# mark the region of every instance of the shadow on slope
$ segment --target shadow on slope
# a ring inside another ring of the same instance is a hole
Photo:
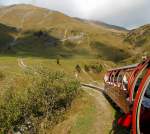
[[[123,50],[112,46],[110,46],[106,44],[99,42],[92,42],[90,45],[92,49],[96,50],[97,54],[97,56],[105,59],[106,60],[110,60],[115,62],[119,62],[130,57],[130,54]]]
[[[83,50],[78,48],[75,49],[74,47],[66,47],[60,39],[51,35],[46,31],[38,30],[40,31],[26,31],[24,34],[23,32],[21,37],[16,40],[16,42],[14,46],[12,46],[12,49],[15,53],[15,55],[20,56],[30,56],[46,58],[55,58],[58,56],[62,57],[63,58],[72,58],[73,56],[80,55],[85,55],[88,53]],[[71,44],[70,44],[71,46],[73,45]]]
[[[63,48],[61,44],[63,43],[57,38],[48,34],[48,32],[40,30],[38,31],[30,31],[22,32],[22,30],[21,29],[17,29],[13,27],[7,26],[3,24],[0,24],[0,55],[3,56],[15,56],[13,57],[20,56],[26,57],[30,56],[46,58],[56,58],[58,55],[65,58],[69,58],[73,56],[73,53],[70,51],[66,49]]]
[[[54,57],[52,56],[57,55],[57,53],[56,51],[59,46],[60,42],[60,40],[50,35],[45,32],[41,31],[31,32],[32,31],[28,31],[24,33],[22,33],[22,37],[21,35],[16,41],[16,44],[14,45],[12,49],[14,50],[16,55],[23,56],[28,56],[45,57]]]
[[[13,27],[7,26],[3,24],[0,24],[0,53],[8,53],[6,52],[10,49],[9,45],[14,39],[14,37],[12,35],[17,33],[17,29]]]
[[[65,45],[60,39],[49,34],[48,32],[39,30],[41,31],[28,31],[24,32],[18,31],[18,37],[15,39],[14,40],[13,36],[9,36],[9,39],[7,39],[6,38],[6,36],[3,38],[0,39],[4,42],[6,40],[7,41],[7,45],[3,45],[4,43],[1,43],[0,45],[4,47],[5,49],[5,51],[0,51],[1,56],[12,56],[17,57],[15,56],[28,57],[32,57],[51,58],[57,58],[58,56],[62,58],[71,58],[77,56],[88,56],[89,54],[90,53],[86,50],[75,44],[70,43],[69,46]],[[74,44],[75,46],[72,45]],[[7,37],[8,38],[8,36]]]

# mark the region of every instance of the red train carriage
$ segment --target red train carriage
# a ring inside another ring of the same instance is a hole
[[[123,126],[131,128],[131,132],[134,134],[149,134],[150,132],[150,58],[144,59],[141,63],[123,67],[110,70],[107,72],[104,78],[105,88],[104,93],[108,95],[120,108],[124,113],[126,117],[118,119],[118,123]]]

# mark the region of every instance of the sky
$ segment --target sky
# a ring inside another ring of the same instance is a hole
[[[7,5],[24,3],[27,4],[31,4],[47,8],[52,10],[56,10],[64,13],[70,16],[82,18],[86,19],[97,20],[111,24],[119,26],[122,26],[129,29],[135,28],[142,25],[149,23],[150,23],[150,0],[0,0],[0,5]]]

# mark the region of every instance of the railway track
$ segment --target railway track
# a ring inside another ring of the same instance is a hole
[[[104,88],[96,86],[91,84],[82,83],[80,84],[84,87],[88,87],[99,91],[103,93],[104,93]]]
[[[102,93],[110,104],[111,104],[114,109],[120,113],[124,113],[123,112],[120,108],[119,106],[118,108],[118,106],[107,94],[104,89],[104,88],[91,84],[81,83],[82,88],[83,87],[87,87],[98,91]]]

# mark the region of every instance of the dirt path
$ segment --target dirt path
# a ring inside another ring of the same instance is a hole
[[[114,117],[114,110],[102,93],[96,90],[94,90],[90,88],[84,88],[84,96],[83,96],[76,101],[74,102],[77,104],[73,104],[71,111],[73,111],[69,114],[68,119],[67,119],[61,123],[56,126],[53,131],[52,134],[109,134],[112,128],[112,124]]]
[[[17,59],[18,63],[18,66],[23,69],[27,68],[27,66],[24,62],[23,59],[19,58]]]
[[[89,88],[85,88],[84,91],[88,93],[88,94],[94,98],[96,107],[96,117],[97,117],[94,124],[95,134],[106,134],[110,132],[108,131],[110,131],[112,127],[112,123],[114,118],[114,110],[107,100],[102,93],[96,90],[91,89]]]

